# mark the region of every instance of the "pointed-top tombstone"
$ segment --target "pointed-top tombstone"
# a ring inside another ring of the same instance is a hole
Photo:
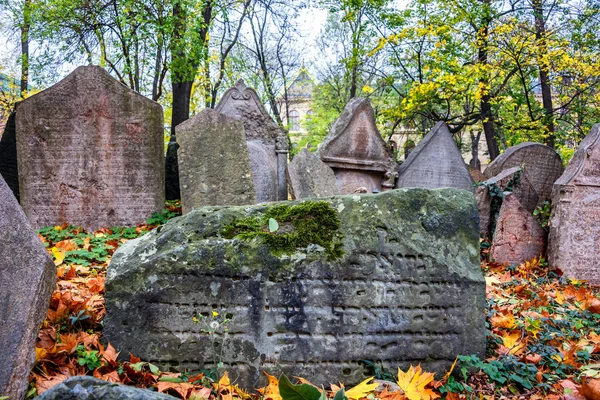
[[[342,194],[354,193],[359,188],[366,188],[368,192],[379,191],[394,188],[397,165],[394,161],[391,148],[382,138],[375,123],[374,112],[367,98],[352,98],[344,110],[332,126],[328,135],[319,147],[318,154],[321,159],[334,170],[338,186]]]
[[[54,86],[26,99],[19,105],[16,119],[18,160],[21,203],[34,228],[67,223],[91,229],[107,226],[134,226],[143,222],[154,213],[164,207],[164,132],[162,106],[122,85],[99,66],[85,66],[78,68]]]
[[[467,167],[447,125],[443,121],[439,121],[411,152],[399,169],[399,176],[396,188],[411,187],[433,189],[437,188],[450,187],[467,190],[474,192],[473,181]]]
[[[261,202],[281,200],[287,200],[287,182],[285,173],[287,161],[288,145],[286,134],[268,114],[260,100],[255,90],[246,86],[244,81],[240,79],[235,86],[227,90],[215,108],[219,112],[228,116],[241,119],[244,125],[245,133],[250,155],[257,201]]]
[[[512,146],[490,163],[484,172],[487,178],[491,178],[499,174],[504,170],[515,167],[522,167],[522,173],[528,180],[538,195],[538,205],[543,202],[550,199],[554,182],[560,177],[564,170],[560,156],[550,147],[539,143],[529,142],[525,142],[516,146]]]
[[[51,295],[55,287],[56,277],[56,268],[47,251],[32,228],[21,208],[4,180],[0,176],[0,397],[6,396],[10,399],[20,400],[24,397],[28,384],[28,377],[35,360],[35,344],[39,328],[47,312]]]
[[[595,285],[600,285],[600,128],[600,124],[596,124],[581,143],[563,174],[554,184],[552,194],[552,202],[553,208],[550,224],[550,232],[548,256],[550,266],[561,269],[567,277],[571,278],[588,280]]]

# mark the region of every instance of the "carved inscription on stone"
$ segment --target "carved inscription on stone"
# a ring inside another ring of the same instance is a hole
[[[390,177],[388,173],[395,172],[397,168],[390,148],[380,135],[375,122],[374,112],[368,100],[364,98],[353,98],[346,106],[344,110],[332,126],[328,135],[319,147],[318,154],[322,161],[333,168],[340,193],[345,194],[354,193],[360,188],[365,188],[368,193],[386,190],[394,187],[395,181],[395,176],[388,182]]]
[[[160,105],[126,88],[100,67],[88,66],[78,68],[66,78],[50,88],[25,100],[20,104],[17,116],[17,141],[19,173],[22,206],[35,228],[66,223],[82,226],[89,229],[105,226],[136,225],[164,206],[163,131],[163,113]]]
[[[548,255],[550,266],[560,268],[568,278],[588,280],[595,285],[600,285],[600,124],[596,124],[581,143],[563,174],[554,184],[552,195],[553,210],[550,222],[550,233],[548,251]]]
[[[443,122],[438,122],[411,152],[399,169],[399,177],[396,187],[417,187],[433,189],[435,188],[450,187],[473,191],[473,181],[467,167],[447,125]]]
[[[509,148],[492,162],[489,165],[484,172],[487,178],[491,178],[510,168],[517,167],[522,167],[522,175],[524,175],[535,191],[538,197],[538,206],[544,201],[550,200],[553,184],[561,175],[563,171],[562,162],[559,155],[551,148],[540,143],[526,142]],[[527,204],[524,204],[528,209]]]
[[[151,234],[122,247],[114,257],[107,275],[105,335],[124,354],[131,352],[160,365],[197,370],[214,367],[219,360],[224,362],[231,376],[243,386],[254,387],[260,383],[262,368],[274,374],[281,372],[302,376],[320,385],[330,379],[354,383],[364,379],[363,360],[380,361],[388,368],[418,363],[429,370],[441,371],[451,365],[457,354],[481,353],[485,346],[484,321],[485,285],[477,263],[478,230],[476,205],[472,194],[456,190],[431,191],[415,189],[391,191],[376,195],[330,197],[325,200],[339,213],[344,240],[344,256],[328,260],[318,246],[311,245],[290,255],[273,256],[266,247],[234,239],[229,240],[215,237],[220,225],[244,215],[260,215],[266,206],[215,208],[201,208]],[[209,326],[216,332],[216,344],[207,333]]]

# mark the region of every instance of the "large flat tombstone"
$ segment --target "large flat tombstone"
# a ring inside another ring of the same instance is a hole
[[[184,214],[195,208],[210,205],[236,205],[255,204],[256,200],[248,150],[244,133],[244,127],[242,121],[227,116],[211,109],[205,109],[195,116],[180,124],[176,128],[179,147],[178,153],[182,208]]]
[[[287,172],[292,195],[295,199],[299,199],[311,197],[323,197],[337,195],[340,193],[336,183],[336,179],[332,169],[324,163],[315,155],[304,147],[293,159],[288,165]]]
[[[509,148],[488,165],[484,172],[487,178],[491,178],[499,174],[503,171],[515,167],[522,167],[522,174],[528,181],[536,192],[538,200],[538,205],[551,198],[552,186],[556,180],[560,177],[564,170],[560,156],[551,148],[540,143],[526,142]]]
[[[479,264],[478,216],[474,197],[470,192],[453,189],[399,189],[372,195],[352,195],[252,206],[199,208],[138,239],[127,242],[114,255],[106,276],[106,316],[103,334],[124,356],[130,352],[157,365],[192,371],[214,368],[222,360],[232,380],[247,388],[259,387],[263,369],[270,373],[301,376],[318,385],[341,381],[351,385],[364,379],[368,372],[362,360],[380,361],[387,369],[419,364],[426,370],[445,373],[458,354],[483,354],[485,349],[485,284]],[[271,232],[272,219],[278,221],[278,228]],[[217,339],[211,342],[210,329]]]
[[[443,121],[439,121],[411,152],[407,159],[401,164],[398,171],[399,175],[396,187],[438,188],[449,187],[467,190],[474,192],[473,180],[467,167],[447,125]]]
[[[9,116],[6,124],[4,132],[0,138],[0,174],[14,194],[18,201],[19,199],[19,193],[18,170],[17,155],[16,132],[16,113],[12,112]]]
[[[229,116],[241,119],[244,125],[253,174],[257,202],[262,202],[286,200],[288,195],[287,188],[286,170],[288,149],[287,135],[275,122],[266,111],[255,90],[246,86],[243,80],[239,80],[234,87],[225,92],[215,109],[219,112]]]
[[[55,287],[56,279],[56,267],[46,251],[6,183],[0,176],[0,355],[0,397],[7,396],[8,399],[22,399],[28,386],[28,377],[35,360],[35,343],[39,328],[47,312],[51,295]]]
[[[21,203],[34,228],[67,223],[93,229],[105,226],[133,226],[143,222],[154,212],[164,208],[164,178],[163,113],[160,105],[131,90],[114,79],[102,68],[95,66],[79,67],[59,83],[23,101],[19,106],[16,120],[19,175]]]
[[[553,210],[550,222],[550,232],[548,256],[550,266],[560,268],[567,277],[587,280],[596,285],[600,285],[600,124],[596,124],[580,144],[562,176],[556,181],[553,188],[552,199]]]
[[[375,123],[374,112],[367,98],[352,98],[344,110],[332,126],[328,135],[319,147],[318,154],[321,159],[333,169],[341,194],[347,194],[354,193],[361,188],[366,188],[367,192],[375,192],[394,188],[397,175],[396,171],[397,165],[394,161],[391,148],[382,138]]]

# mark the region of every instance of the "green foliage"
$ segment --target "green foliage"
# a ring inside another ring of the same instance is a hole
[[[98,368],[102,365],[101,361],[102,357],[97,350],[87,350],[85,346],[79,344],[76,349],[78,358],[77,361],[80,365],[85,367],[91,371]]]
[[[283,400],[326,400],[327,398],[325,392],[318,389],[311,385],[304,383],[297,385],[291,383],[285,374],[282,374],[279,379],[279,383],[278,385],[280,394]],[[337,395],[335,400],[341,400]]]
[[[340,221],[337,211],[327,202],[306,201],[295,205],[282,204],[269,207],[260,218],[253,216],[243,219],[238,219],[223,228],[222,235],[226,238],[237,238],[243,240],[252,240],[259,237],[268,247],[274,255],[290,254],[311,244],[315,244],[324,248],[325,252],[330,259],[337,258],[343,254],[341,241],[342,237],[339,231]],[[277,229],[269,229],[274,228],[277,223]],[[271,219],[276,223],[270,223]]]
[[[158,212],[153,213],[151,217],[147,219],[146,223],[149,225],[163,225],[169,220],[173,218],[181,215],[181,210],[173,205],[168,203],[174,203],[174,201],[167,201],[168,207]]]
[[[544,201],[541,205],[537,206],[535,210],[533,211],[533,215],[536,216],[542,227],[548,227],[548,226],[550,219],[552,209],[551,204],[549,201]]]

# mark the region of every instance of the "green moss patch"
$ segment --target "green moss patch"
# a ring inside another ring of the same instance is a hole
[[[320,201],[307,201],[302,203],[294,205],[283,204],[270,207],[260,216],[254,216],[235,220],[223,228],[221,235],[227,239],[237,238],[241,240],[252,240],[258,237],[268,246],[272,254],[276,256],[293,253],[298,249],[304,248],[312,244],[321,246],[330,260],[343,256],[342,245],[343,234],[339,231],[340,223],[338,213],[328,202]]]

